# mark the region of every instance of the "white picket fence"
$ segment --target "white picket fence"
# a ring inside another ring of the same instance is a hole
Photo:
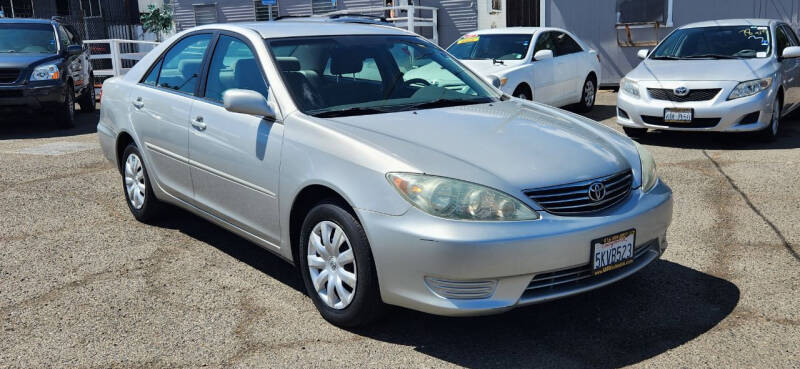
[[[138,61],[156,46],[159,42],[149,41],[118,39],[103,39],[99,40],[85,40],[84,43],[88,45],[91,51],[90,60],[102,60],[107,59],[111,61],[111,69],[94,69],[94,75],[100,79],[104,79],[107,77],[119,76],[124,74],[130,69],[124,66],[123,60],[127,60]],[[93,51],[100,48],[92,48],[92,45],[101,45],[103,44],[109,45],[107,49],[109,53],[95,54]],[[137,50],[134,52],[125,52],[122,50]]]

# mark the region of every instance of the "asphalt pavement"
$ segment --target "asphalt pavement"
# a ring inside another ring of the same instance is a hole
[[[661,178],[674,189],[674,219],[668,233],[669,247],[663,258],[624,281],[590,293],[493,316],[473,318],[442,318],[394,307],[385,319],[370,327],[347,331],[324,322],[304,293],[297,270],[274,255],[183,210],[173,209],[154,226],[137,223],[125,206],[120,175],[102,155],[95,133],[98,114],[80,114],[76,129],[58,131],[43,120],[10,117],[0,122],[0,367],[38,368],[179,367],[290,367],[294,368],[375,367],[545,367],[606,368],[632,365],[638,367],[717,367],[800,368],[800,149],[800,113],[785,119],[781,138],[776,143],[760,143],[745,135],[654,132],[639,141],[653,151]],[[613,127],[615,94],[605,91],[598,94],[598,106],[588,115]]]

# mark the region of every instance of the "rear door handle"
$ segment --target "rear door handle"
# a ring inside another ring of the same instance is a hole
[[[132,102],[133,106],[137,108],[137,109],[141,109],[144,105],[143,99],[141,97],[137,97],[135,101]]]
[[[201,116],[197,117],[191,121],[192,126],[196,128],[196,129],[200,131],[204,131],[207,127],[206,123],[204,123],[204,118]]]

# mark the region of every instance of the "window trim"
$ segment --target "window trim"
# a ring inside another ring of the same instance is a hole
[[[207,34],[211,36],[209,43],[215,43],[218,35],[218,30],[210,29],[204,29],[188,33],[177,40],[176,40],[156,58],[136,84],[148,88],[154,88],[163,91],[178,94],[185,97],[194,98],[198,98],[198,90],[200,83],[195,86],[194,94],[189,94],[185,92],[177,90],[164,88],[158,85],[158,77],[156,80],[156,85],[152,86],[144,83],[144,79],[151,73],[153,68],[163,60],[166,54],[170,51],[179,43],[185,39],[194,36]],[[202,74],[206,67],[210,55],[209,51],[212,47],[208,47],[205,52],[202,61],[201,75],[200,76],[202,82]],[[161,70],[159,70],[159,79],[160,75]]]
[[[258,66],[264,83],[267,89],[268,95],[272,95],[270,93],[271,85],[265,73],[264,66],[257,54],[254,45],[247,38],[240,34],[235,32],[224,30],[218,30],[213,39],[213,45],[209,47],[208,58],[204,60],[204,65],[201,71],[201,79],[198,85],[199,91],[194,95],[202,101],[223,107],[223,104],[214,100],[208,99],[205,95],[207,82],[210,71],[210,65],[219,42],[220,36],[226,36],[231,37],[240,41],[247,45],[250,49]],[[265,97],[269,102],[269,96]]]

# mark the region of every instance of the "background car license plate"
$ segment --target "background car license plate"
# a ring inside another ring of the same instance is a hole
[[[693,117],[693,113],[692,109],[688,108],[665,108],[664,111],[664,121],[668,123],[691,123]]]
[[[633,262],[633,256],[635,240],[635,231],[634,229],[597,239],[592,242],[592,256],[593,274],[596,275],[627,265]]]

